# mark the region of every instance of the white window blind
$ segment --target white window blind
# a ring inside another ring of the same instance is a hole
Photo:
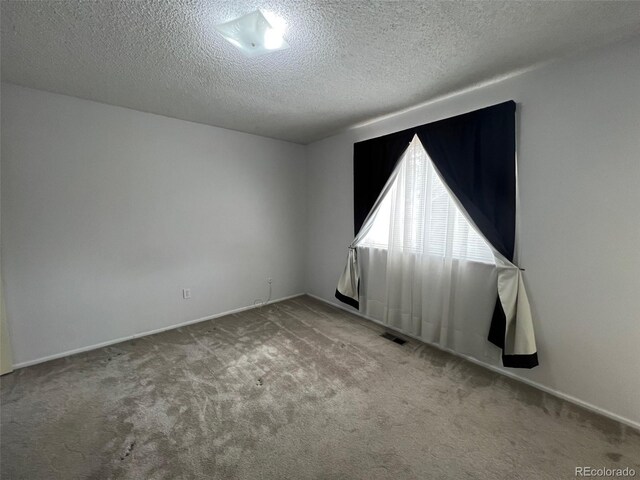
[[[493,253],[485,241],[475,230],[460,211],[442,182],[426,151],[416,135],[400,161],[400,169],[393,185],[383,200],[375,214],[371,229],[358,245],[381,248],[428,254],[433,256],[450,257],[486,263],[494,263]]]

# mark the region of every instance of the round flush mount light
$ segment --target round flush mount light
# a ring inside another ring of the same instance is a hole
[[[215,26],[216,30],[229,42],[239,49],[246,57],[253,57],[285,49],[290,47],[283,38],[284,29],[282,23],[273,18],[269,22],[261,10],[257,10],[250,13],[225,23]]]

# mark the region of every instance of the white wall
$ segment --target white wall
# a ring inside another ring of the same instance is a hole
[[[519,105],[520,264],[526,268],[525,275],[534,312],[541,365],[532,371],[512,370],[516,375],[640,426],[640,38],[632,41],[544,67],[507,80],[444,99],[309,145],[307,153],[308,171],[308,292],[338,304],[333,296],[353,233],[353,192],[352,143],[512,99]],[[494,364],[489,356],[478,360]]]
[[[54,94],[2,84],[2,274],[15,358],[17,364],[246,306],[267,295],[266,277],[273,277],[273,298],[304,292],[305,170],[303,146]],[[192,288],[192,300],[182,300],[182,287]]]

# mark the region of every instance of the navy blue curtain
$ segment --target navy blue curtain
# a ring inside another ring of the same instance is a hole
[[[381,137],[354,144],[354,226],[357,233],[397,163],[416,133],[446,184],[456,196],[488,241],[509,261],[513,261],[515,237],[516,199],[516,141],[515,118],[516,105],[514,101],[508,101],[503,103]],[[501,301],[497,298],[488,340],[504,350],[506,321]],[[538,364],[537,355],[503,355],[503,364],[510,367],[530,368]]]
[[[516,200],[516,132],[515,117],[516,105],[513,100],[415,128],[416,133],[447,185],[462,204],[484,236],[504,257],[513,263],[515,238]],[[497,297],[488,338],[489,341],[504,350],[505,340],[506,318],[499,298]],[[504,366],[516,368],[531,368],[538,365],[537,354],[527,355],[507,355],[503,354],[502,359]]]
[[[409,145],[415,133],[411,129],[353,144],[354,146],[354,236],[358,233],[363,223],[381,192],[400,158]]]
[[[510,101],[415,128],[417,135],[449,188],[454,193],[485,237],[499,252],[509,260],[513,262],[515,236],[516,188],[515,102]]]

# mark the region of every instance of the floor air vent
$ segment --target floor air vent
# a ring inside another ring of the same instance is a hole
[[[404,345],[407,341],[403,339],[398,337],[391,333],[387,332],[380,335],[386,339],[394,342],[400,345]]]

